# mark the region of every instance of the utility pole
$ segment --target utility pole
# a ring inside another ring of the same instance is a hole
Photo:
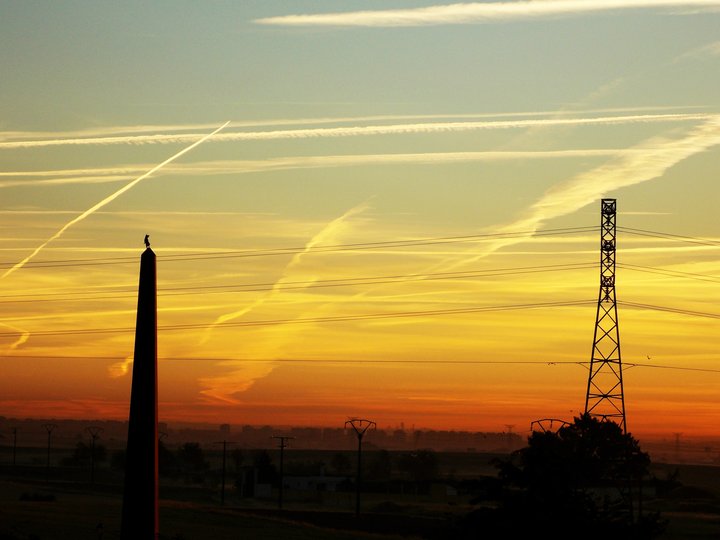
[[[362,465],[361,455],[362,451],[362,440],[367,430],[371,427],[376,428],[376,423],[370,420],[357,418],[352,418],[345,422],[345,426],[347,429],[348,424],[352,427],[356,434],[358,441],[358,455],[357,468],[356,491],[356,517],[359,517],[360,511],[360,495],[361,491]]]
[[[12,460],[13,468],[16,464],[16,460],[17,438],[17,434],[18,428],[13,426],[12,430],[13,436],[13,456]]]
[[[674,432],[675,440],[675,457],[676,463],[680,463],[680,438],[682,434],[683,433],[677,432],[675,434]]]
[[[624,433],[627,433],[623,384],[623,379],[615,286],[616,250],[616,212],[617,208],[615,199],[602,199],[601,203],[600,274],[600,285],[594,334],[585,405],[585,413],[605,421],[609,420],[617,422]]]
[[[280,458],[280,483],[279,487],[278,508],[279,511],[282,511],[283,507],[284,476],[284,449],[286,448],[288,440],[294,439],[294,437],[286,436],[273,436],[272,438],[279,440]]]
[[[222,444],[223,449],[222,460],[222,465],[221,488],[221,505],[225,505],[225,496],[226,474],[226,455],[227,445],[236,443],[224,440],[216,442],[216,444]]]
[[[53,423],[47,423],[42,425],[46,430],[48,435],[47,444],[47,450],[46,473],[46,482],[49,482],[50,457],[51,443],[51,437],[52,433],[58,426]]]
[[[95,474],[95,451],[96,441],[99,437],[103,430],[103,428],[95,426],[91,426],[85,429],[91,435],[91,484],[95,485],[94,484]]]
[[[512,440],[513,428],[516,426],[513,424],[504,424],[507,429],[507,434],[506,441],[509,449],[512,445]]]

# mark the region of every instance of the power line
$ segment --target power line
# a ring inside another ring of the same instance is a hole
[[[457,272],[442,272],[418,274],[402,274],[306,281],[271,282],[242,284],[228,284],[204,286],[160,288],[159,296],[172,296],[234,292],[240,293],[251,292],[262,292],[276,289],[285,290],[324,288],[413,282],[464,279],[479,277],[491,277],[593,268],[595,263],[569,263],[567,264],[515,267]],[[95,297],[97,293],[80,291],[74,292],[50,293],[43,295],[37,293],[8,295],[0,303],[38,302],[38,297],[42,302],[65,301],[78,301],[135,298],[136,294],[121,294],[127,291],[128,293],[136,291],[129,288],[125,290],[118,290],[116,294],[107,294]],[[72,296],[69,298],[43,298],[50,295],[55,296]]]
[[[674,240],[701,245],[710,246],[720,246],[720,241],[704,238],[690,236],[686,236],[669,233],[624,227],[617,226],[618,230],[626,233],[635,235]]]
[[[497,233],[435,237],[424,237],[411,239],[361,243],[339,244],[324,246],[316,246],[309,249],[305,246],[265,249],[222,251],[211,251],[203,253],[190,253],[170,255],[159,255],[158,259],[164,262],[175,262],[229,258],[262,257],[267,256],[290,255],[305,252],[322,253],[352,251],[453,243],[477,242],[498,239],[575,234],[594,231],[596,227],[583,226],[577,227]],[[134,264],[137,257],[98,258],[33,261],[26,263],[25,268],[73,267],[124,264]],[[629,234],[680,241],[709,246],[720,246],[720,241],[710,239],[625,227],[618,227],[618,230]],[[6,269],[14,266],[17,262],[0,262],[0,269]]]
[[[367,314],[289,319],[277,319],[229,322],[213,324],[209,323],[182,324],[158,326],[158,331],[175,331],[214,328],[229,328],[274,326],[286,324],[329,323],[368,320],[407,318],[430,316],[461,315],[475,313],[508,311],[541,308],[568,307],[594,305],[596,301],[588,300],[579,300],[575,301],[566,301],[473,307],[445,309],[382,313],[371,313]],[[627,301],[618,302],[618,305],[705,318],[720,319],[720,314],[646,304]],[[113,327],[111,328],[95,328],[85,329],[31,332],[33,336],[82,335],[95,334],[120,333],[132,333],[134,329],[126,327]],[[18,332],[0,332],[0,337],[16,336]]]
[[[659,268],[621,263],[616,263],[617,267],[629,270],[643,272],[658,274],[667,276],[716,283],[720,283],[720,277],[704,274],[676,271]]]
[[[591,300],[554,302],[461,308],[438,310],[424,310],[401,312],[375,313],[355,315],[317,317],[229,322],[214,324],[208,323],[182,324],[158,326],[157,331],[172,331],[196,329],[265,326],[275,326],[283,324],[296,324],[341,322],[363,320],[406,318],[429,316],[456,315],[474,313],[557,307],[567,307],[593,304]],[[125,327],[117,327],[115,328],[99,328],[33,332],[33,336],[80,335],[114,333],[131,333],[134,329]],[[0,332],[0,336],[15,336],[18,332]]]
[[[575,227],[494,233],[433,237],[421,237],[412,239],[316,246],[309,249],[305,246],[279,248],[224,251],[211,251],[203,253],[183,253],[172,255],[159,255],[157,259],[167,262],[173,262],[216,259],[221,258],[237,258],[288,255],[304,252],[322,253],[350,251],[454,243],[477,242],[495,239],[560,235],[565,234],[575,234],[595,231],[596,227],[586,226]],[[29,261],[23,268],[32,268],[88,266],[136,263],[136,257],[124,257]],[[635,235],[681,241],[710,246],[720,246],[720,241],[710,239],[625,227],[618,227],[619,231]],[[16,262],[0,262],[0,270],[14,266]]]
[[[696,311],[683,309],[639,303],[626,301],[618,302],[619,306],[620,305],[642,309],[673,313],[691,316],[716,319],[720,319],[720,314],[714,313]]]
[[[490,240],[534,236],[549,236],[565,234],[573,234],[593,231],[593,227],[572,227],[566,228],[551,229],[532,231],[518,231],[503,233],[494,233],[454,236],[415,238],[415,239],[329,245],[307,248],[307,246],[267,249],[225,251],[179,254],[163,256],[159,254],[158,259],[164,262],[173,262],[218,259],[290,255],[300,253],[316,253],[339,252],[389,248],[454,243],[476,242]],[[136,263],[137,257],[118,257],[116,258],[96,258],[80,259],[33,261],[27,262],[24,268],[70,267]],[[0,269],[9,268],[17,264],[13,262],[1,262]]]
[[[267,282],[224,284],[203,286],[167,287],[159,289],[159,296],[164,297],[203,294],[263,292],[275,289],[286,290],[327,288],[425,281],[434,281],[464,279],[479,277],[492,277],[595,268],[597,263],[569,263],[563,264],[499,268],[458,272],[441,272],[418,274],[398,274],[305,281]],[[15,303],[101,300],[135,298],[135,288],[128,287],[104,294],[82,290],[72,290],[64,292],[32,293],[24,293],[12,295],[6,295],[0,304]],[[622,263],[617,263],[617,267],[633,271],[652,273],[672,277],[716,283],[720,282],[720,277],[704,274],[677,271],[660,268]],[[58,296],[63,298],[48,298]]]
[[[284,358],[272,359],[250,358],[212,357],[158,357],[158,361],[169,362],[226,362],[292,364],[325,365],[373,365],[377,364],[402,365],[532,365],[553,367],[557,365],[564,366],[576,366],[587,367],[588,361],[556,360],[461,360],[413,359],[408,360],[392,359],[340,359]],[[115,356],[74,356],[66,355],[62,356],[42,355],[1,355],[2,360],[20,360],[97,361],[124,361],[127,357]],[[644,363],[624,362],[624,370],[634,367],[715,373],[720,373],[720,368],[699,368],[690,366]]]

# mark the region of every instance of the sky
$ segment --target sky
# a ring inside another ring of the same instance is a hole
[[[160,421],[341,427],[350,416],[376,420],[378,427],[526,432],[541,418],[572,419],[584,410],[599,287],[600,200],[617,199],[617,294],[627,428],[634,435],[719,436],[720,414],[720,237],[716,207],[720,196],[720,0],[548,0],[441,4],[420,0],[93,2],[0,2],[0,362],[0,416],[23,418],[128,418],[139,264],[146,233],[158,258],[159,407]]]

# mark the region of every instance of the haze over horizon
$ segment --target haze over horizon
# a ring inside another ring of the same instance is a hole
[[[717,436],[720,423],[718,322],[720,159],[720,42],[717,35],[720,1],[623,0],[482,2],[443,5],[421,0],[338,3],[321,1],[226,3],[159,2],[135,8],[78,1],[55,3],[7,3],[0,8],[2,87],[0,91],[0,291],[0,347],[5,375],[0,383],[0,417],[127,419],[139,262],[146,233],[158,258],[160,421],[336,426],[352,415],[374,419],[379,426],[416,425],[420,428],[497,431],[541,418],[570,419],[583,411],[598,292],[600,198],[618,199],[618,299],[628,430],[635,435],[681,432],[687,436]]]

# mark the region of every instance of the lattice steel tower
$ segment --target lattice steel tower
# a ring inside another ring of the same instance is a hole
[[[624,398],[621,355],[615,286],[616,232],[616,199],[601,199],[601,261],[600,284],[595,327],[585,406],[585,413],[603,420],[610,420],[618,423],[624,433],[627,433]]]

